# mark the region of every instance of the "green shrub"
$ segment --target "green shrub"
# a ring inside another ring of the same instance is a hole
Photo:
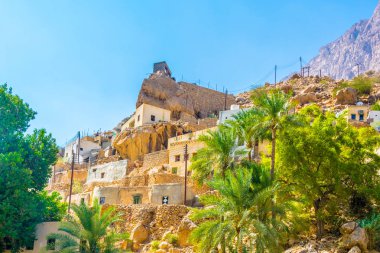
[[[380,104],[377,103],[371,106],[371,110],[378,111],[380,111]]]
[[[338,91],[342,89],[347,87],[354,88],[358,93],[358,95],[369,95],[372,89],[373,85],[376,81],[376,79],[374,78],[367,77],[363,76],[359,76],[350,81],[346,81],[338,83],[338,85],[334,88],[333,93],[334,97]]]
[[[349,85],[350,86],[355,89],[357,90],[359,95],[369,95],[371,91],[374,81],[372,78],[361,76],[354,78]]]
[[[365,228],[368,234],[369,240],[369,249],[380,249],[380,213],[378,214],[374,214],[364,219],[359,221],[359,223],[360,227]]]
[[[160,241],[156,240],[153,240],[151,243],[151,249],[154,250],[158,250],[159,248]]]
[[[170,233],[168,233],[168,235],[167,233],[163,239],[167,242],[173,245],[177,245],[178,243],[178,235]]]

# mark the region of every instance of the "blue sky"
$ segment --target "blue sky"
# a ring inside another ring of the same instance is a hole
[[[112,129],[120,120],[133,112],[142,80],[150,73],[154,62],[166,60],[178,81],[199,82],[201,85],[222,88],[237,92],[250,86],[274,80],[273,71],[274,65],[289,66],[278,70],[280,78],[299,68],[298,59],[301,55],[306,62],[317,54],[320,47],[337,38],[356,22],[370,17],[378,0],[299,0],[195,1],[140,1],[50,0],[1,0],[0,8],[0,83],[8,83],[38,114],[31,128],[45,128],[53,134],[59,144],[63,144],[79,130]]]

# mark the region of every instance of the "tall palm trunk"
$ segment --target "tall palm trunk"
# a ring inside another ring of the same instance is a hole
[[[276,128],[274,127],[272,127],[272,140],[271,147],[272,145],[271,154],[271,168],[270,170],[271,178],[272,182],[275,178],[275,162],[276,144]]]

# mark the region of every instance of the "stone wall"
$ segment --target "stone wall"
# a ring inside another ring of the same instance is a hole
[[[163,150],[159,151],[151,153],[144,155],[143,167],[146,168],[151,168],[157,166],[163,165],[164,164],[168,164],[168,150]]]
[[[116,224],[117,228],[122,232],[131,232],[134,227],[138,224],[141,224],[147,227],[149,231],[149,240],[160,240],[165,232],[170,230],[171,227],[178,228],[182,220],[187,214],[189,211],[188,207],[181,205],[121,205],[117,206],[117,210],[123,214],[122,218],[122,222]]]

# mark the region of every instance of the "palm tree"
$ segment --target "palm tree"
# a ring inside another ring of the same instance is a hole
[[[257,111],[260,118],[254,128],[261,133],[265,129],[271,133],[271,163],[270,170],[272,181],[275,177],[275,166],[276,144],[277,132],[284,124],[290,118],[289,113],[293,106],[289,100],[290,96],[286,94],[283,91],[276,89],[269,91],[265,91],[259,90],[254,92],[251,98],[253,103],[253,108]]]
[[[206,147],[200,149],[192,160],[192,163],[190,168],[194,173],[194,178],[201,182],[213,173],[220,174],[224,179],[225,174],[228,169],[232,169],[235,165],[235,156],[242,152],[237,150],[236,136],[233,132],[228,129],[224,128],[219,128],[215,131],[208,131],[206,135],[201,135],[198,140],[203,143]]]
[[[225,179],[219,178],[215,178],[209,182],[209,186],[216,190],[217,194],[209,194],[201,197],[201,201],[206,208],[193,210],[191,217],[194,221],[203,221],[192,233],[190,238],[200,252],[211,252],[216,251],[219,247],[224,252],[238,252],[251,251],[254,247],[257,252],[278,252],[280,247],[277,228],[271,225],[270,214],[272,209],[271,198],[275,189],[271,184],[269,171],[264,169],[259,165],[253,165],[249,168],[240,166],[233,171],[227,171]]]
[[[129,237],[125,234],[116,234],[112,227],[115,222],[120,221],[120,214],[116,213],[114,208],[110,207],[104,210],[97,200],[95,199],[92,207],[86,206],[83,202],[79,205],[73,205],[72,208],[76,216],[68,216],[66,220],[60,223],[58,230],[65,233],[55,233],[48,236],[48,238],[55,239],[56,241],[54,252],[69,253],[79,252],[82,253],[112,253],[121,252],[115,248],[115,243]]]
[[[265,128],[264,130],[257,127],[260,122],[262,112],[253,107],[248,110],[243,110],[236,114],[231,117],[234,119],[226,121],[226,127],[234,131],[239,140],[243,140],[248,151],[248,160],[250,161],[252,160],[255,143],[260,140],[265,138]]]

